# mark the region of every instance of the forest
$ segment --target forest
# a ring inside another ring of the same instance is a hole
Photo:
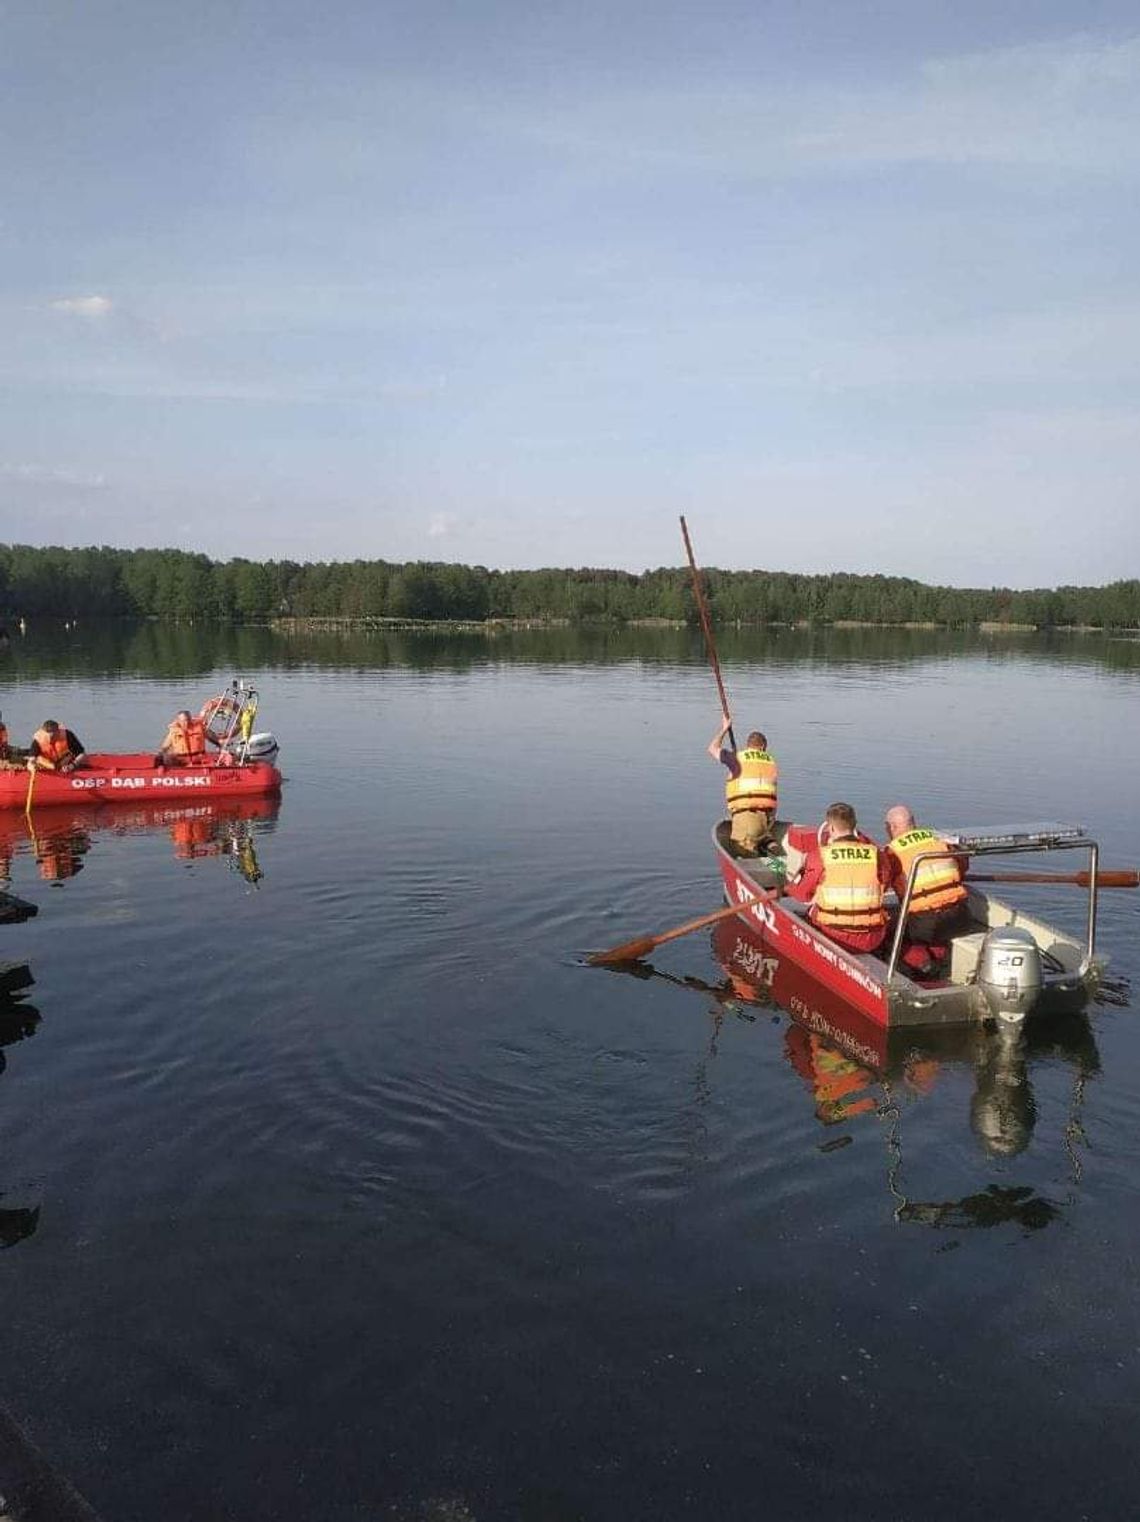
[[[0,613],[5,619],[107,617],[186,619],[257,623],[276,618],[454,621],[521,620],[613,624],[650,619],[691,622],[695,613],[687,568],[662,568],[636,573],[593,568],[504,571],[449,563],[366,560],[307,563],[237,559],[222,561],[182,550],[39,547],[0,544]],[[1120,629],[1140,627],[1140,579],[1120,580],[1101,587],[1066,586],[1028,590],[958,588],[881,575],[831,574],[805,575],[769,570],[728,571],[707,568],[704,575],[711,611],[717,622],[749,624],[922,624],[966,628],[983,624]]]

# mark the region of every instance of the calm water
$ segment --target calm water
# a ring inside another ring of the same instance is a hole
[[[1132,1416],[1140,1393],[1136,1178],[1140,1154],[1140,1032],[1123,983],[1140,975],[1138,898],[1105,894],[1101,940],[1118,982],[1114,999],[1034,1043],[996,1077],[985,1042],[909,1051],[885,1077],[840,1068],[840,1093],[817,1082],[819,1054],[783,1011],[730,998],[712,940],[698,935],[661,950],[649,980],[581,968],[578,953],[697,915],[720,902],[708,833],[723,781],[703,749],[718,720],[712,681],[687,633],[309,640],[154,629],[32,632],[4,658],[0,708],[18,736],[51,712],[96,747],[153,745],[170,713],[242,673],[256,680],[288,781],[279,809],[248,818],[126,813],[8,825],[13,890],[41,904],[38,920],[3,930],[2,956],[30,955],[37,986],[0,1029],[8,1065],[0,1079],[0,1397],[108,1519],[526,1519],[924,1517],[1114,1518],[1134,1514],[1138,1470]],[[898,796],[941,824],[1078,816],[1104,841],[1106,866],[1140,863],[1135,794],[1140,728],[1140,645],[852,634],[724,637],[725,677],[743,729],[761,723],[782,760],[784,811],[806,821],[844,795],[872,828]],[[1013,1142],[986,1147],[978,1096],[996,1083],[1015,1087]],[[1081,893],[1047,887],[1033,901],[1055,919],[1079,924]]]

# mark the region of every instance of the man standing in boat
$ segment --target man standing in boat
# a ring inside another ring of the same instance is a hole
[[[768,752],[766,736],[758,730],[748,735],[745,747],[739,751],[723,745],[732,725],[728,717],[708,746],[708,754],[728,769],[729,777],[726,783],[726,799],[731,822],[731,840],[740,855],[758,855],[768,841],[777,810],[778,767],[775,758]]]
[[[85,763],[84,745],[71,730],[63,727],[55,719],[48,719],[35,733],[29,751],[28,768],[49,771],[71,772]]]
[[[855,812],[850,804],[838,801],[828,807],[818,849],[810,854],[798,879],[786,889],[790,896],[811,904],[808,919],[833,941],[855,952],[877,952],[886,937],[889,922],[883,895],[892,878],[892,864],[886,853],[859,832]]]
[[[885,851],[892,868],[892,886],[901,903],[914,859],[924,857],[917,866],[904,935],[911,949],[903,955],[908,966],[928,958],[936,963],[948,957],[947,943],[955,935],[966,933],[972,928],[963,876],[969,861],[965,856],[926,856],[931,852],[947,852],[951,847],[931,830],[917,825],[911,808],[897,803],[886,812],[884,823],[889,838]]]

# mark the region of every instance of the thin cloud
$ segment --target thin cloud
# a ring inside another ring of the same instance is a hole
[[[110,297],[100,294],[57,298],[49,304],[53,310],[91,320],[106,318],[113,311],[114,303]]]
[[[96,491],[105,489],[108,484],[104,475],[79,472],[70,469],[31,463],[0,462],[0,480],[13,481],[29,485],[65,488],[72,491]]]
[[[890,87],[844,89],[808,87],[791,92],[783,85],[709,86],[698,80],[657,90],[583,101],[515,123],[516,130],[555,149],[596,159],[610,169],[657,167],[751,178],[856,165],[916,164],[1014,166],[1120,173],[1140,167],[1140,36],[1112,42],[1080,36],[1061,41],[928,59]]]

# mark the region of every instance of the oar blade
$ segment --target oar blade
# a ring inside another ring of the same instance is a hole
[[[637,960],[645,956],[659,946],[746,910],[749,905],[742,903],[732,903],[666,931],[632,940],[608,950],[589,953],[586,959],[588,965],[604,965]],[[762,893],[761,897],[770,896]]]
[[[658,943],[657,939],[652,936],[644,936],[613,948],[589,953],[585,959],[587,964],[594,966],[636,961],[641,959],[653,950]]]

